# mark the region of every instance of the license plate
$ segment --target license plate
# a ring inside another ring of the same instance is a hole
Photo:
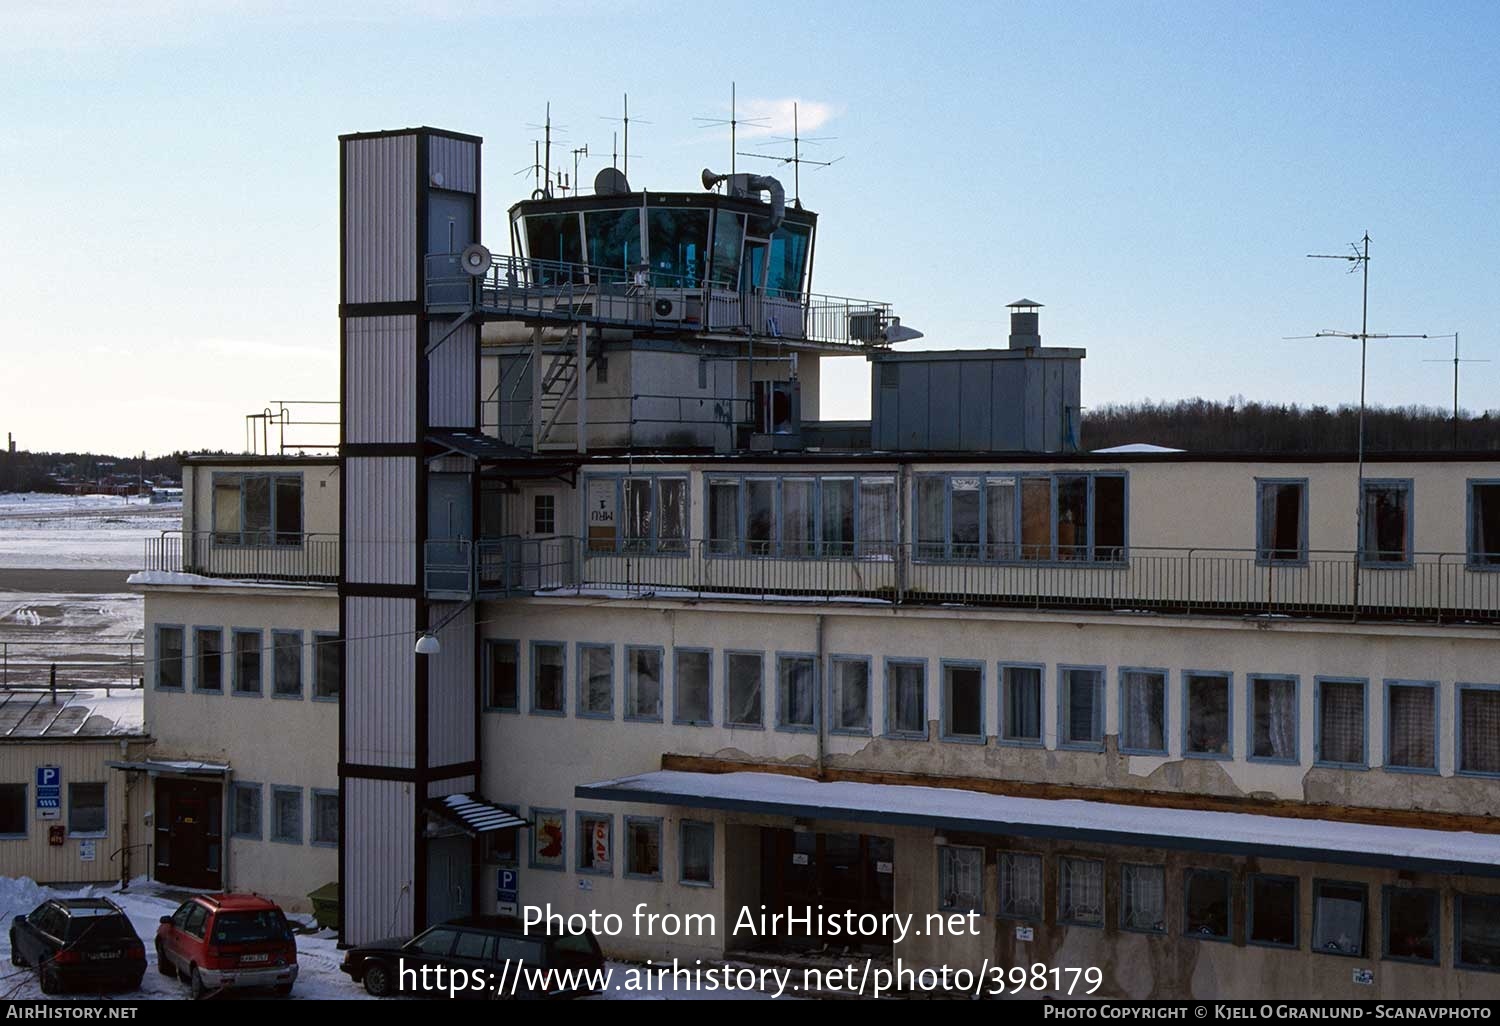
[[[118,959],[121,955],[121,951],[117,950],[112,951],[94,952],[90,952],[86,954],[86,958],[90,960],[107,960]]]
[[[243,963],[259,963],[269,961],[269,954],[265,953],[247,954],[241,956],[240,961]]]

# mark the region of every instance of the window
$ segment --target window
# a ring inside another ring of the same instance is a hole
[[[1249,932],[1248,943],[1276,947],[1297,948],[1299,941],[1299,920],[1298,881],[1295,877],[1261,875],[1256,874],[1248,877]]]
[[[273,697],[301,699],[303,693],[302,667],[303,634],[299,631],[272,630],[273,663]]]
[[[1366,682],[1362,680],[1339,680],[1319,678],[1316,682],[1318,723],[1315,759],[1319,764],[1363,769],[1367,764],[1365,741],[1366,721],[1365,702]]]
[[[820,479],[820,534],[822,553],[825,557],[845,557],[854,555],[855,540],[854,517],[854,477],[825,477]]]
[[[1285,562],[1300,563],[1307,560],[1307,482],[1303,480],[1275,480],[1257,479],[1257,521],[1256,536],[1257,560],[1260,564]]]
[[[107,832],[106,783],[69,783],[68,788],[68,834],[81,834],[102,835]]]
[[[1468,774],[1500,774],[1500,686],[1459,684],[1457,689],[1458,707],[1458,744],[1457,771]]]
[[[939,897],[938,906],[941,911],[977,912],[982,911],[982,884],[984,849],[976,847],[943,846],[938,848],[939,864]]]
[[[1469,565],[1483,567],[1500,566],[1500,481],[1469,481],[1468,493],[1469,520],[1467,548]]]
[[[529,864],[531,868],[555,871],[563,871],[566,867],[566,814],[563,810],[538,808],[532,807],[529,832],[531,843]]]
[[[1456,947],[1455,964],[1462,968],[1500,971],[1500,895],[1455,893],[1454,900]]]
[[[503,866],[516,866],[519,861],[519,850],[520,828],[512,828],[491,831],[483,835],[484,850],[482,856],[487,863]],[[499,807],[513,815],[520,816],[520,809],[516,806],[503,805]]]
[[[586,874],[613,875],[612,844],[613,815],[578,812],[578,835],[577,872]]]
[[[680,870],[679,879],[682,884],[713,886],[714,842],[714,828],[712,823],[700,821],[682,820],[679,827],[680,859],[679,866]]]
[[[232,677],[232,689],[235,694],[260,695],[262,691],[262,657],[263,635],[260,630],[247,630],[235,629],[232,634],[233,654]]]
[[[763,658],[760,653],[728,652],[726,656],[727,695],[725,721],[727,726],[750,726],[759,727],[763,725],[763,702],[762,698]]]
[[[1391,960],[1439,964],[1439,930],[1441,915],[1441,903],[1439,893],[1435,890],[1386,885],[1383,889],[1384,910],[1382,918],[1384,928],[1383,957]]]
[[[1166,704],[1167,674],[1166,670],[1144,669],[1121,669],[1120,674],[1120,751],[1130,753],[1167,754]]]
[[[276,841],[297,844],[303,843],[302,789],[297,787],[272,787],[272,825],[271,840]]]
[[[339,841],[340,811],[339,795],[337,791],[325,790],[313,790],[312,795],[312,831],[311,844],[319,846],[337,846]]]
[[[1370,566],[1395,566],[1410,565],[1412,558],[1411,480],[1364,480],[1361,521],[1360,562]]]
[[[1059,747],[1102,749],[1104,724],[1103,694],[1104,690],[1104,671],[1102,667],[1061,667],[1059,671],[1060,679],[1060,716]]]
[[[158,625],[156,629],[156,686],[160,689],[181,690],[184,686],[184,632],[182,627]]]
[[[882,476],[810,477],[757,476],[741,478],[710,478],[707,484],[709,499],[709,550],[710,554],[792,558],[862,556],[876,558],[895,555],[895,478]]]
[[[1123,864],[1121,869],[1120,920],[1122,929],[1150,933],[1166,933],[1165,867],[1160,865]]]
[[[897,497],[895,477],[860,476],[858,480],[857,533],[856,554],[867,557],[890,558],[895,555]]]
[[[468,931],[460,931],[453,952],[456,959],[489,960],[492,956],[496,938],[492,935]]]
[[[1249,679],[1251,698],[1250,759],[1292,763],[1299,762],[1297,694],[1298,678],[1251,675]]]
[[[1357,957],[1364,957],[1367,902],[1367,887],[1363,884],[1315,880],[1314,887],[1313,951]]]
[[[832,661],[832,679],[833,733],[869,734],[871,728],[870,713],[870,662],[867,658],[848,656],[835,656]]]
[[[1386,681],[1386,720],[1385,763],[1388,768],[1437,772],[1437,684],[1430,682],[1406,682]]]
[[[815,555],[817,551],[815,489],[816,482],[810,478],[786,478],[781,481],[782,495],[782,506],[780,552],[784,557],[803,558]]]
[[[984,743],[985,738],[984,717],[984,676],[982,664],[944,661],[942,667],[943,710],[942,735],[945,739]]]
[[[302,475],[222,473],[213,476],[213,525],[215,543],[222,545],[270,546],[300,546],[303,540]]]
[[[625,650],[627,667],[626,719],[660,722],[662,718],[661,689],[662,654],[661,648],[626,646]]]
[[[314,677],[312,694],[315,699],[335,700],[340,696],[342,688],[342,643],[338,634],[315,632],[313,636],[314,651],[313,658]]]
[[[926,708],[926,661],[886,660],[887,690],[886,702],[887,731],[889,735],[926,740],[928,735]]]
[[[1039,745],[1043,744],[1042,714],[1044,666],[1036,665],[1010,665],[1002,664],[1000,668],[1001,682],[1000,739],[1004,742]]]
[[[1043,898],[1042,856],[1033,854],[1001,852],[997,861],[999,906],[998,913],[1001,917],[1035,920],[1042,919]]]
[[[1119,562],[1125,558],[1125,476],[1116,474],[1028,475],[976,476],[954,475],[919,475],[916,480],[915,510],[917,558],[932,560],[1076,560],[1092,562]],[[1018,481],[1022,501],[1017,503]]]
[[[624,552],[658,554],[684,554],[687,548],[688,502],[688,479],[684,476],[649,475],[624,477],[590,477],[586,485],[588,500],[588,547],[591,552]],[[537,525],[537,533],[556,533],[553,529],[545,531]],[[537,510],[537,524],[542,523]],[[555,512],[552,522],[555,529]]]
[[[222,694],[223,674],[223,631],[216,627],[196,627],[194,633],[195,690]]]
[[[1232,677],[1226,673],[1188,671],[1183,674],[1186,707],[1184,749],[1184,754],[1190,757],[1216,757],[1229,758],[1232,754]]]
[[[815,729],[816,724],[816,697],[817,693],[816,664],[813,655],[777,655],[777,725],[779,729],[799,731]]]
[[[1191,938],[1226,941],[1231,939],[1232,906],[1232,876],[1228,872],[1190,868],[1184,875],[1184,934]]]
[[[563,644],[550,642],[533,642],[532,647],[532,714],[562,715],[565,710],[565,657]]]
[[[662,820],[655,818],[625,816],[627,851],[626,877],[661,880],[660,848]]]
[[[450,953],[458,935],[458,931],[447,927],[434,927],[416,938],[409,943],[409,949],[420,954],[432,956],[444,956]]]
[[[708,484],[709,500],[709,550],[711,554],[736,554],[740,551],[739,510],[740,484],[739,480],[710,480]]]
[[[518,681],[518,647],[516,642],[487,639],[484,643],[485,667],[485,706],[486,710],[516,712],[519,708]]]
[[[674,652],[674,723],[705,726],[712,725],[712,651],[707,649],[676,648]]]
[[[1104,920],[1104,863],[1098,860],[1064,857],[1059,860],[1059,899],[1058,922],[1073,925],[1102,927]]]
[[[0,783],[0,837],[25,837],[28,825],[27,786],[21,783]]]
[[[612,645],[579,644],[578,649],[578,716],[592,718],[613,718],[614,649]]]
[[[262,808],[262,789],[260,784],[236,781],[231,784],[231,802],[230,815],[231,837],[260,840],[262,834],[261,822]]]
[[[533,496],[533,533],[539,535],[552,535],[556,533],[556,496],[551,493],[540,493]]]

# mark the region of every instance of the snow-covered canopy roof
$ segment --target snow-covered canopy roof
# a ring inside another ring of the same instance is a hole
[[[1185,450],[1163,446],[1151,443],[1129,443],[1123,445],[1093,450],[1094,453],[1107,454],[1154,453],[1179,453]]]

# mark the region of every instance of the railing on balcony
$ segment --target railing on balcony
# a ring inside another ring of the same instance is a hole
[[[144,570],[193,574],[198,576],[259,582],[337,583],[340,571],[339,537],[335,534],[258,534],[167,531],[146,540]]]
[[[576,540],[568,537],[531,538],[506,536],[476,540],[430,540],[426,542],[425,587],[429,596],[443,598],[501,597],[576,586],[578,577]]]
[[[630,271],[593,265],[496,255],[485,275],[471,276],[464,272],[458,254],[429,254],[426,259],[428,308],[458,314],[472,309],[526,320],[587,323],[643,329],[684,328],[705,332],[740,334],[860,348],[886,345],[885,330],[894,320],[889,303],[801,292],[760,289],[751,293],[645,270]]]

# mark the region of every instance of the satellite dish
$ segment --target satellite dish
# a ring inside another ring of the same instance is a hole
[[[492,264],[492,256],[489,250],[481,244],[473,243],[466,247],[460,255],[460,262],[465,272],[472,276],[482,276],[488,272]]]
[[[612,195],[630,193],[630,187],[624,174],[614,167],[601,168],[594,179],[594,191],[596,195]]]

